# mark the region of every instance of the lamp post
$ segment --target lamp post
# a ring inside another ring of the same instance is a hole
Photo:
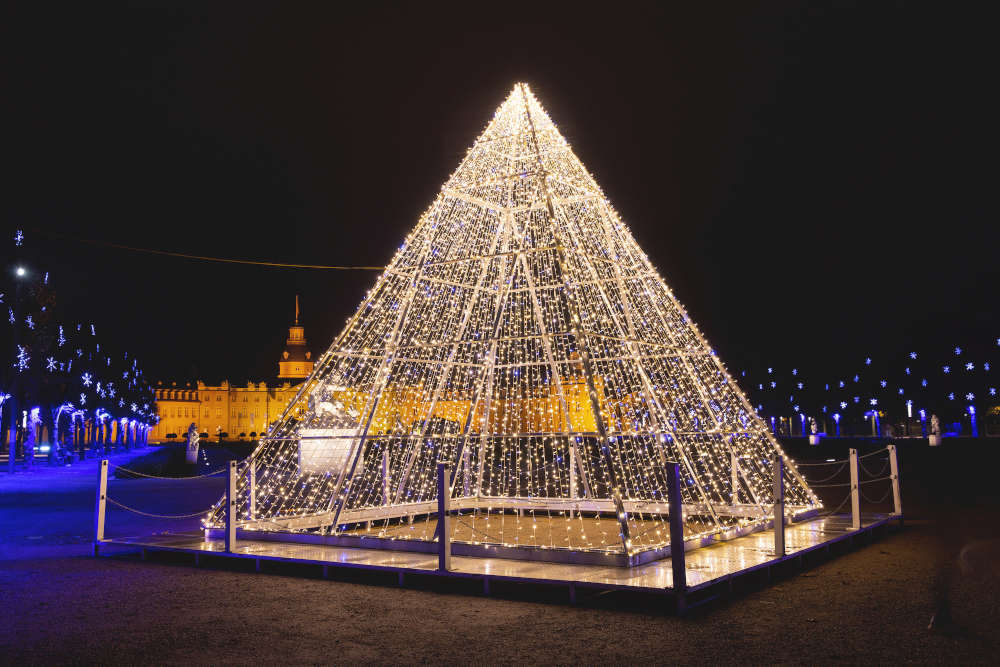
[[[9,473],[14,473],[17,437],[17,426],[19,422],[18,406],[22,402],[20,374],[23,370],[17,366],[11,376],[11,388],[10,397],[6,402],[9,406],[9,419],[7,420],[9,432],[8,443],[8,469]],[[22,284],[28,273],[26,269],[22,264],[18,263],[14,268],[14,297],[10,307],[13,315],[12,328],[12,358],[17,358],[19,353],[19,326],[17,319],[20,312]]]

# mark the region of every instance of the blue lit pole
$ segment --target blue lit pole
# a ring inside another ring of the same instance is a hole
[[[968,413],[970,417],[971,425],[971,431],[973,437],[978,437],[978,429],[977,424],[976,413],[974,405],[968,405]]]

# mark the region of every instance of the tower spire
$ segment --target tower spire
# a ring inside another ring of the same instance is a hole
[[[300,295],[296,294],[295,299],[295,325],[298,325],[299,315],[299,296]]]

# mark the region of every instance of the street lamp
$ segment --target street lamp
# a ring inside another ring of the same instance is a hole
[[[11,378],[11,396],[9,400],[9,408],[10,412],[8,432],[8,471],[13,474],[15,460],[17,436],[18,405],[23,402],[21,392],[20,372],[15,372]],[[19,328],[15,318],[20,315],[22,283],[22,279],[27,275],[27,271],[23,265],[17,265],[14,271],[16,277],[13,302],[11,306],[11,314],[12,334],[11,339],[13,356],[17,355],[19,344]]]

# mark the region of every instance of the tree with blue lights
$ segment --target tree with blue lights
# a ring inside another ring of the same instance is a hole
[[[41,254],[27,252],[25,234],[18,229],[13,235],[13,248],[0,290],[0,301],[6,313],[10,341],[2,355],[9,360],[0,370],[0,397],[4,398],[0,434],[11,456],[9,466],[12,471],[16,452],[30,465],[34,456],[35,428],[44,426],[47,432],[50,456],[76,451],[81,457],[86,449],[104,452],[113,447],[131,447],[143,443],[150,427],[156,421],[153,390],[146,381],[138,361],[127,353],[113,351],[100,340],[96,323],[70,323],[60,320],[56,293],[52,288],[49,272],[43,270]]]

